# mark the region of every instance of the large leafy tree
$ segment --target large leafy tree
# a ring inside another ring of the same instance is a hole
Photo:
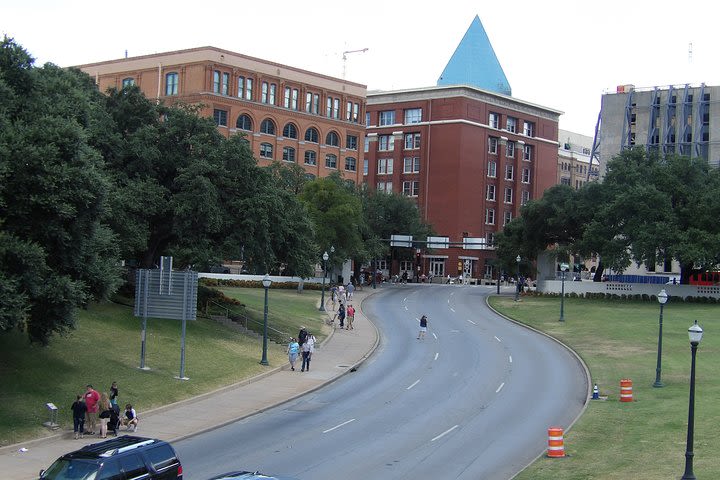
[[[25,327],[32,341],[46,343],[53,332],[65,332],[74,326],[76,308],[92,299],[106,296],[118,286],[119,278],[115,235],[101,220],[107,205],[106,196],[109,186],[102,157],[88,142],[88,128],[105,120],[100,96],[87,76],[49,64],[41,68],[33,68],[33,59],[11,39],[5,37],[0,44],[0,179],[0,276],[3,292],[0,298],[0,328]]]

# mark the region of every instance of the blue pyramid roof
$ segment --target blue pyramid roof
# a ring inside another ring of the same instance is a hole
[[[437,82],[437,86],[452,85],[468,85],[510,96],[511,88],[478,15],[476,15]]]

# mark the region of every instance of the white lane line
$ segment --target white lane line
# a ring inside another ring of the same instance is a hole
[[[403,302],[406,302],[407,301],[407,297],[406,296],[403,300]]]
[[[326,430],[321,433],[327,433],[332,431],[343,426],[352,422],[356,420],[353,418],[336,426]]]
[[[472,324],[475,325],[477,325],[476,322],[473,321],[469,319],[467,321]]]
[[[415,386],[420,382],[420,379],[417,380],[412,384],[406,388],[406,390],[410,390],[411,389]]]
[[[456,425],[452,427],[444,432],[433,438],[432,438],[431,442],[433,442],[439,439],[448,434],[460,426],[458,425]]]
[[[436,352],[434,359],[435,360],[437,360],[439,356],[439,352]]]
[[[408,311],[408,307],[407,305],[403,308],[407,311]]]
[[[451,307],[450,310],[454,313],[455,313],[455,309]]]
[[[509,359],[509,363],[512,363],[513,362],[512,357],[510,354]]]
[[[503,383],[505,382],[501,383],[501,385],[497,388],[496,393],[499,393],[502,388],[504,387],[505,383]]]
[[[448,298],[447,303],[450,304],[450,299],[449,300]]]
[[[493,337],[499,342],[501,342],[501,340],[496,336]]]
[[[435,339],[437,340],[438,338],[438,336],[433,332],[432,334]]]

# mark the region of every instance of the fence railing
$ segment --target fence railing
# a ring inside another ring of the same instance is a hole
[[[240,307],[235,308],[210,300],[209,301],[205,312],[209,315],[219,314],[248,330],[253,332],[259,335],[263,335],[264,322],[256,320],[238,310]],[[291,334],[275,329],[268,323],[268,338],[272,341],[279,344],[286,344]]]

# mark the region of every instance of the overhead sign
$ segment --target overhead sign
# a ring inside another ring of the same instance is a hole
[[[463,249],[470,250],[476,249],[483,250],[488,248],[485,237],[464,237],[463,240]]]
[[[391,235],[390,246],[401,247],[412,247],[413,237],[410,235]]]
[[[427,248],[432,248],[445,249],[449,248],[449,237],[432,237],[428,236],[427,239]]]

